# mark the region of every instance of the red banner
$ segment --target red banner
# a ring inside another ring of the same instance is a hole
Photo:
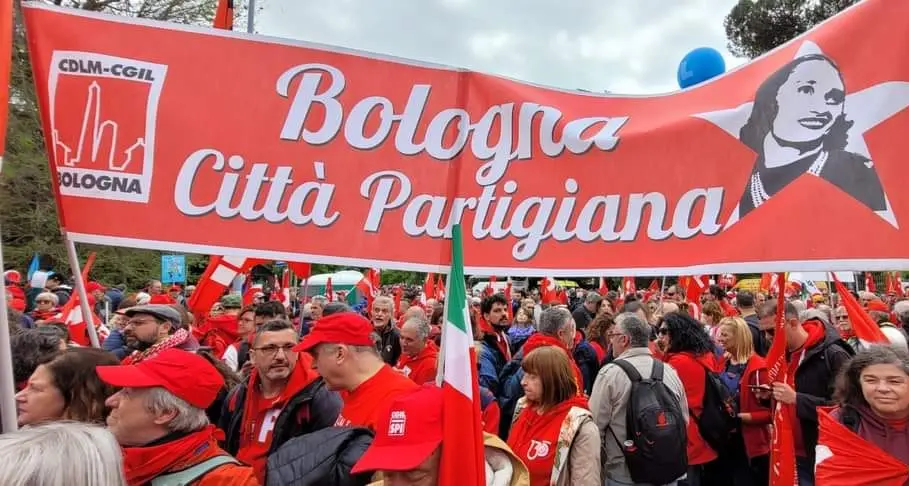
[[[35,4],[24,5],[30,48],[63,226],[75,241],[284,260],[437,271],[448,264],[450,227],[459,220],[465,229],[464,253],[467,272],[491,275],[630,276],[790,270],[885,270],[909,267],[909,193],[900,186],[909,176],[909,109],[909,35],[909,2],[867,0],[751,64],[693,88],[666,95],[628,97],[559,90],[442,66],[232,32],[106,16]],[[785,245],[767,245],[767,234],[785,233]],[[847,220],[851,231],[824,237]]]

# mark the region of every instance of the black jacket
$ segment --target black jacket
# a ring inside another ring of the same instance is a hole
[[[600,368],[597,356],[595,351],[589,342],[582,340],[576,344],[572,352],[573,358],[581,373],[583,381],[583,389],[586,395],[590,396],[592,392],[593,384],[596,378]]]
[[[596,315],[590,312],[589,312],[585,306],[581,304],[572,312],[572,316],[576,324],[577,329],[581,330],[585,330],[591,322]]]
[[[384,361],[391,366],[395,366],[401,354],[400,337],[400,333],[394,322],[389,322],[385,330],[379,332],[379,338],[378,349]]]
[[[330,427],[312,433],[291,439],[268,457],[266,486],[298,485],[303,486],[359,486],[368,484],[371,480],[372,472],[353,475],[349,472],[372,442],[373,435],[370,430],[363,428],[350,428]]]
[[[769,350],[770,343],[764,338],[764,334],[760,329],[758,316],[755,314],[751,314],[743,318],[747,324],[752,336],[752,339],[755,353],[762,357],[766,357]]]
[[[333,426],[342,409],[342,402],[338,394],[328,389],[322,378],[318,378],[290,399],[279,415],[275,423],[271,445],[267,454],[270,455],[286,442],[295,437]],[[243,413],[247,396],[247,382],[243,382],[233,389],[224,404],[218,425],[226,435],[223,448],[235,457],[239,449],[241,431],[243,424]]]
[[[796,414],[799,419],[805,451],[813,464],[818,436],[818,420],[816,407],[833,405],[832,399],[837,373],[854,353],[851,347],[843,340],[832,326],[826,325],[824,340],[807,350],[795,374],[796,406]]]

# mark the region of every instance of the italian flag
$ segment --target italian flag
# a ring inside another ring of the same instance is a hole
[[[445,320],[441,340],[442,352],[439,370],[439,383],[443,390],[444,399],[442,419],[443,423],[443,442],[440,465],[440,486],[485,486],[485,465],[482,426],[477,376],[476,355],[470,322],[463,264],[462,233],[460,225],[454,225],[452,236],[452,263],[447,283],[445,307]]]

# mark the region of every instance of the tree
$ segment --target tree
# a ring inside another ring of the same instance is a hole
[[[859,0],[739,0],[726,17],[724,23],[729,49],[735,56],[755,58],[796,37],[814,26],[857,2]]]
[[[8,133],[3,174],[0,178],[0,221],[3,231],[3,247],[6,267],[24,270],[35,252],[41,254],[41,268],[70,274],[58,221],[40,120],[21,16],[17,1],[17,20],[14,35],[13,60],[10,88]],[[46,2],[66,7],[189,24],[208,25],[213,17],[217,0],[51,0]],[[160,251],[84,245],[78,247],[82,261],[91,250],[98,253],[91,277],[107,284],[125,284],[136,289],[149,279],[158,277]],[[206,257],[192,254],[187,259],[188,276],[192,281],[205,269]],[[237,26],[246,13],[239,8]]]

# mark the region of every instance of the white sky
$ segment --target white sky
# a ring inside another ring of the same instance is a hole
[[[728,69],[746,62],[727,53],[723,19],[737,1],[731,0],[331,0],[258,0],[262,8],[256,19],[256,31],[261,34],[329,44],[462,67],[568,89],[608,90],[619,94],[651,94],[677,90],[676,70],[680,60],[691,48],[712,46],[725,54]]]

